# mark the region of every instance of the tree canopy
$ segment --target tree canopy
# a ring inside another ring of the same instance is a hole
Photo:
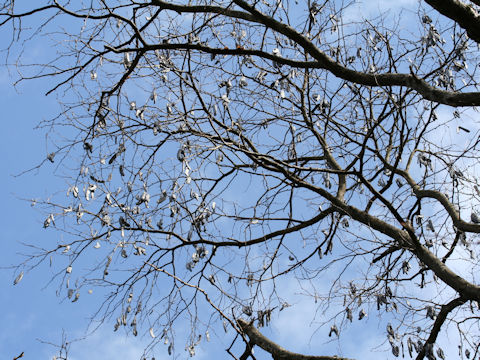
[[[44,229],[64,231],[63,239],[35,246],[18,267],[15,285],[41,262],[50,261],[57,272],[53,280],[64,285],[61,295],[76,303],[97,288],[100,294],[95,319],[133,334],[149,335],[153,339],[144,356],[167,352],[171,356],[191,355],[219,326],[237,334],[227,352],[235,359],[257,358],[252,349],[258,346],[276,359],[339,359],[344,353],[296,354],[271,341],[262,331],[289,306],[295,312],[294,294],[310,298],[317,312],[311,317],[321,341],[342,340],[342,331],[357,321],[376,322],[385,341],[376,345],[396,357],[444,359],[447,347],[467,358],[478,358],[480,342],[478,320],[480,305],[478,238],[480,231],[478,160],[479,127],[476,118],[480,100],[478,66],[480,35],[479,0],[429,0],[413,2],[400,13],[377,12],[367,18],[358,13],[359,3],[345,1],[241,0],[115,1],[103,0],[81,1],[56,0],[22,4],[4,0],[0,6],[0,27],[12,36],[4,64],[18,71],[17,83],[49,76],[53,84],[46,94],[58,96],[61,109],[57,117],[40,123],[49,133],[48,151],[37,166],[50,166],[65,179],[65,188],[37,204],[45,214]],[[54,51],[39,61],[29,55],[29,48],[44,36]],[[188,338],[177,338],[175,328],[180,323],[189,325]],[[448,345],[436,341],[442,334],[452,340]]]

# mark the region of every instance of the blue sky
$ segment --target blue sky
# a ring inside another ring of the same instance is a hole
[[[17,273],[5,267],[21,263],[24,259],[21,254],[27,250],[21,243],[39,244],[53,237],[65,236],[53,229],[43,229],[44,215],[26,199],[47,198],[59,189],[64,189],[64,180],[53,176],[57,164],[46,163],[41,167],[18,177],[13,176],[36,166],[45,159],[48,152],[44,129],[34,129],[38,122],[56,115],[59,110],[55,95],[43,96],[51,83],[50,79],[32,81],[22,84],[16,89],[11,86],[12,78],[5,67],[0,67],[0,82],[3,132],[0,144],[2,171],[0,175],[2,197],[0,225],[3,230],[0,237],[4,249],[0,254],[0,266],[4,267],[0,277],[0,307],[4,310],[0,316],[3,325],[0,329],[0,353],[3,358],[9,359],[25,351],[25,359],[50,359],[55,353],[55,348],[40,341],[60,343],[64,331],[69,339],[83,336],[88,324],[88,318],[98,306],[95,296],[82,295],[82,301],[73,304],[64,300],[64,292],[56,297],[58,283],[48,284],[53,272],[46,263],[26,274],[18,286],[13,286],[13,281]],[[329,342],[326,334],[313,332],[317,328],[312,322],[315,305],[298,296],[295,308],[285,309],[281,316],[273,319],[272,326],[266,333],[289,350],[310,354],[333,353],[341,352],[345,355],[359,358],[371,357],[371,348],[385,340],[384,329],[379,329],[376,315],[367,316],[367,321],[353,323],[344,336],[353,340],[341,349],[336,341]],[[134,337],[112,332],[112,322],[100,328],[86,340],[72,344],[71,359],[108,360],[120,357],[127,359],[138,359],[150,339],[147,332],[142,333],[143,337]],[[222,329],[218,329],[218,336],[213,336],[212,342],[201,347],[197,353],[197,359],[210,358],[224,359],[228,356],[223,350],[230,345],[231,336],[224,337]],[[379,5],[372,1],[368,3],[368,10],[385,9],[386,1],[379,1]],[[159,347],[155,355],[156,359],[167,359],[166,348]],[[413,6],[416,11],[416,0],[396,1],[397,5]],[[384,353],[384,348],[378,353],[378,359],[393,358],[390,352]],[[284,283],[286,292],[296,293],[292,283]],[[180,345],[177,350],[180,358],[189,358]],[[32,52],[41,54],[43,50],[40,43]],[[269,359],[267,355],[259,355],[256,359]]]

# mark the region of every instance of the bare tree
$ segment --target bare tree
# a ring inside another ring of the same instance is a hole
[[[378,14],[367,20],[354,15],[355,4],[342,1],[242,0],[140,1],[44,1],[21,6],[6,0],[1,5],[0,24],[11,31],[12,41],[6,62],[19,69],[20,81],[50,76],[56,83],[47,93],[61,94],[62,113],[44,124],[55,140],[41,165],[55,164],[67,176],[66,192],[39,203],[45,212],[45,228],[58,228],[68,233],[68,242],[43,244],[19,267],[29,270],[47,259],[65,258],[57,263],[57,281],[68,286],[64,295],[76,302],[91,288],[107,289],[106,301],[100,301],[96,319],[113,322],[114,330],[125,327],[134,334],[151,332],[152,346],[169,340],[168,353],[184,348],[185,342],[175,337],[174,325],[181,320],[192,325],[186,349],[192,356],[202,337],[209,339],[209,330],[219,322],[239,333],[233,343],[245,342],[245,353],[226,349],[234,359],[256,358],[251,350],[257,345],[277,359],[333,359],[335,354],[299,355],[284,349],[258,331],[290,304],[280,284],[295,280],[299,290],[316,302],[319,331],[326,337],[341,338],[341,330],[371,314],[385,314],[378,320],[385,337],[384,348],[396,355],[445,359],[439,334],[456,332],[461,356],[477,358],[480,344],[478,320],[480,295],[477,252],[480,221],[475,209],[480,193],[477,177],[479,133],[474,121],[480,101],[478,86],[479,0],[424,0],[399,16]],[[25,50],[43,34],[48,34],[56,52],[48,62],[22,64],[23,54],[14,55],[18,48]]]

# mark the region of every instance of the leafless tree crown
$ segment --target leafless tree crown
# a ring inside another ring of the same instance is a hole
[[[315,322],[322,341],[340,338],[353,321],[374,321],[377,314],[386,350],[397,356],[434,359],[446,357],[436,337],[452,333],[462,357],[478,359],[479,335],[478,235],[480,229],[478,163],[478,45],[480,41],[479,0],[424,0],[399,14],[378,13],[367,19],[355,12],[357,4],[341,1],[244,0],[136,1],[79,1],[57,0],[20,4],[4,0],[0,6],[0,26],[13,39],[5,53],[8,65],[18,70],[20,82],[50,76],[54,84],[47,94],[56,93],[63,108],[58,117],[42,123],[53,141],[41,165],[50,166],[67,179],[61,193],[39,204],[45,213],[44,227],[63,229],[65,242],[41,244],[20,267],[26,271],[52,257],[63,296],[78,302],[94,288],[105,292],[106,300],[100,299],[96,319],[111,322],[113,330],[126,329],[134,335],[150,333],[153,340],[146,352],[191,353],[220,325],[239,333],[228,351],[233,358],[256,359],[251,349],[257,345],[277,359],[333,359],[335,354],[300,355],[275,344],[259,330],[293,303],[286,288],[292,284],[316,306]],[[45,60],[33,61],[28,49],[45,34],[53,51]],[[175,325],[189,323],[189,339],[176,338]],[[237,351],[244,341],[245,352]]]

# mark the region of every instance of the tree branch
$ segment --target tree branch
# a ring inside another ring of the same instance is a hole
[[[349,359],[336,356],[316,356],[306,355],[290,352],[266,337],[255,328],[252,323],[249,323],[243,319],[238,319],[237,323],[242,331],[246,334],[253,343],[272,355],[274,360],[349,360]]]
[[[458,23],[462,28],[466,30],[469,37],[476,42],[480,44],[480,17],[476,11],[471,7],[457,0],[424,0],[427,3],[440,13],[445,16]]]
[[[429,337],[426,341],[420,352],[419,352],[415,360],[421,360],[425,357],[427,348],[428,348],[434,344],[436,340],[441,328],[443,324],[447,319],[447,315],[457,307],[463,305],[467,300],[461,297],[457,298],[442,306],[440,311],[436,318],[431,332]]]

